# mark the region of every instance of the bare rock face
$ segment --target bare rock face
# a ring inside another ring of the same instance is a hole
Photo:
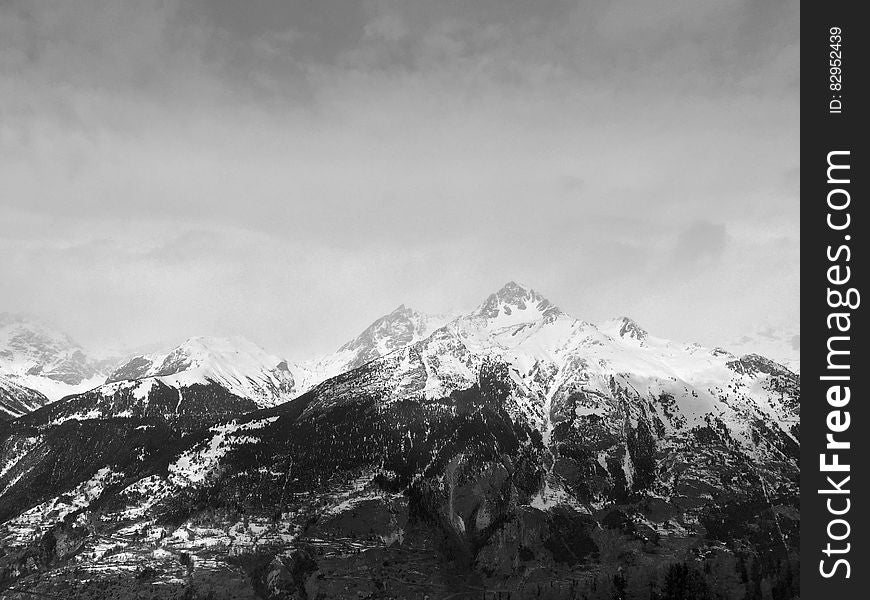
[[[154,361],[152,357],[146,356],[138,356],[131,359],[117,368],[108,375],[105,383],[114,383],[127,380],[136,380],[148,377],[151,370],[154,366]]]

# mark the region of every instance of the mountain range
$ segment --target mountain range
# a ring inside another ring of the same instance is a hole
[[[576,319],[527,286],[510,282],[465,314],[428,317],[401,305],[329,356],[303,364],[288,363],[241,339],[193,338],[168,352],[136,356],[106,371],[104,382],[50,403],[44,395],[27,396],[19,366],[0,385],[7,421],[0,429],[0,586],[56,594],[72,585],[83,594],[111,588],[116,597],[137,597],[145,589],[156,596],[293,598],[408,597],[480,597],[480,590],[511,590],[511,598],[636,597],[666,597],[670,586],[692,586],[696,598],[718,586],[721,598],[749,598],[756,588],[784,590],[794,584],[798,526],[799,376],[794,369],[754,353],[742,354],[656,338],[627,316],[595,324]],[[28,376],[67,378],[72,369],[46,366]],[[34,353],[18,341],[16,365]],[[97,367],[82,355],[75,364]]]

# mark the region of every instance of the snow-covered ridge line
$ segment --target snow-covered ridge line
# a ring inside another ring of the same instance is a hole
[[[285,360],[265,352],[258,346],[243,338],[193,337],[166,353],[144,355],[133,358],[110,374],[105,385],[101,390],[108,395],[115,393],[124,382],[152,382],[135,386],[134,395],[147,404],[147,396],[154,381],[158,381],[170,387],[179,389],[196,385],[217,384],[238,397],[252,400],[259,406],[266,407],[288,400],[299,392],[290,366]]]
[[[511,281],[466,314],[427,315],[403,305],[374,321],[371,325],[332,354],[308,363],[295,364],[268,353],[244,338],[195,337],[166,352],[138,355],[108,374],[105,384],[96,391],[105,398],[132,390],[134,399],[146,406],[158,383],[178,391],[178,409],[182,408],[183,390],[195,386],[218,386],[234,396],[254,402],[257,407],[268,407],[289,401],[322,382],[376,360],[415,347],[425,347],[421,367],[427,374],[424,387],[426,397],[448,393],[458,385],[470,385],[481,357],[497,357],[511,364],[520,383],[543,364],[557,371],[575,371],[580,363],[608,362],[608,372],[690,380],[709,367],[710,356],[719,353],[723,356],[715,361],[719,366],[738,358],[738,354],[655,338],[629,317],[618,317],[596,325],[573,318],[532,288]],[[394,381],[397,394],[413,386],[408,376]],[[91,389],[103,382],[86,380],[81,383]],[[82,419],[93,413],[86,410],[75,413]],[[786,366],[798,370],[793,361]]]

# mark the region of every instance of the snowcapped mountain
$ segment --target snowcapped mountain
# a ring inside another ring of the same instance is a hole
[[[469,330],[481,327],[488,330],[506,327],[513,323],[532,322],[542,319],[552,320],[562,314],[560,310],[536,292],[511,281],[497,292],[491,295],[471,313],[464,315],[457,313],[427,314],[417,311],[402,304],[393,311],[379,318],[355,338],[345,344],[337,351],[307,365],[307,372],[303,376],[305,382],[301,389],[306,390],[326,380],[364,365],[372,361],[422,341],[443,327],[456,321],[462,321]]]
[[[508,327],[514,325],[539,321],[551,322],[564,314],[561,310],[537,292],[524,285],[511,281],[506,284],[499,290],[491,295],[475,310],[467,318],[472,319],[483,319],[489,329]]]
[[[629,318],[621,317],[597,326],[569,316],[532,289],[510,282],[483,302],[477,309],[444,325],[428,337],[392,353],[371,364],[373,369],[382,369],[381,376],[362,383],[380,388],[389,397],[397,399],[415,396],[433,400],[472,386],[477,381],[481,364],[490,359],[508,365],[516,409],[547,438],[556,425],[579,416],[604,415],[612,408],[603,399],[612,398],[615,386],[639,395],[637,405],[650,401],[650,412],[662,411],[654,405],[662,396],[671,397],[679,411],[673,425],[681,430],[704,424],[709,417],[725,422],[737,437],[752,447],[751,430],[744,417],[752,414],[790,440],[798,420],[796,404],[788,398],[771,399],[766,384],[755,381],[760,371],[773,379],[790,377],[786,368],[757,356],[740,357],[717,348],[709,349],[696,344],[682,344],[654,337]]]
[[[218,384],[237,396],[254,400],[258,406],[269,406],[288,399],[296,390],[294,379],[287,361],[276,356],[268,354],[255,344],[243,338],[237,337],[229,339],[210,337],[193,337],[167,353],[136,356],[108,375],[106,384],[157,378],[163,383],[172,387],[185,387],[194,384]]]
[[[550,598],[570,598],[609,588],[625,555],[651,572],[664,572],[670,563],[702,563],[712,581],[739,580],[738,561],[780,566],[797,560],[800,376],[769,358],[659,339],[625,316],[597,325],[573,318],[531,288],[510,281],[466,315],[430,320],[403,306],[383,317],[312,371],[303,372],[242,343],[195,339],[166,354],[138,357],[112,373],[106,386],[43,408],[0,428],[0,543],[7,549],[0,566],[46,593],[58,593],[52,582],[83,569],[140,591],[141,580],[125,571],[132,557],[158,575],[148,593],[173,594],[183,555],[202,578],[254,586],[270,598],[288,597],[303,588],[310,597],[411,597],[423,588],[440,599],[490,586],[517,591],[517,597],[539,597],[543,580]],[[259,556],[267,547],[270,553],[236,576],[231,556]],[[653,586],[626,569],[628,581],[647,593]],[[52,550],[34,558],[31,549],[37,540]],[[357,577],[361,565],[375,565],[376,575]],[[180,428],[165,415],[192,418]],[[46,526],[60,544],[45,544]],[[782,574],[769,567],[769,586]],[[337,374],[315,384],[328,371]]]
[[[380,317],[355,338],[346,343],[334,353],[328,355],[307,365],[306,372],[302,376],[304,382],[301,388],[308,389],[325,380],[363,365],[373,360],[423,339],[455,316],[450,314],[439,314],[433,315],[419,312],[402,304],[390,313]]]
[[[114,359],[97,359],[91,356],[77,343],[64,333],[36,319],[22,315],[0,312],[0,373],[18,385],[37,390],[52,401],[67,395],[84,391],[102,383],[108,371],[115,363]]]
[[[287,361],[267,353],[255,344],[243,338],[194,337],[168,352],[136,356],[110,373],[105,384],[87,392],[64,399],[29,417],[29,422],[54,423],[69,419],[87,419],[121,417],[152,417],[212,420],[241,414],[287,401],[298,395],[297,383]]]

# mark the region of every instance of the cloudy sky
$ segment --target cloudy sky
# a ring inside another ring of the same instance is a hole
[[[472,307],[509,279],[527,282],[576,317],[594,321],[626,313],[660,336],[714,344],[761,325],[797,327],[799,307],[798,1],[769,0],[534,0],[259,0],[0,2],[0,309],[44,315],[90,346],[176,342],[195,334],[245,335],[274,352],[296,359],[331,350],[400,302],[428,311]]]

